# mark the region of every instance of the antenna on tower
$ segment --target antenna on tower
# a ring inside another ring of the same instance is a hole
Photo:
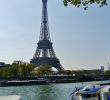
[[[110,65],[108,61],[108,70],[110,70]]]

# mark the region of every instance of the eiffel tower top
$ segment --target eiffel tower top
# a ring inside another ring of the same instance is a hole
[[[40,39],[38,40],[51,40],[50,37],[49,29],[48,18],[47,5],[47,1],[49,0],[42,0],[43,4],[42,11],[42,19],[41,24],[40,35]]]

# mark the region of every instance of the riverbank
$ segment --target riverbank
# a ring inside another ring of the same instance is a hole
[[[44,76],[40,77],[36,76],[29,76],[24,78],[10,79],[0,79],[0,87],[13,86],[22,86],[37,85],[43,85],[53,83],[58,83],[56,84],[61,83],[70,83],[85,82],[100,81],[110,80],[109,79],[109,77],[97,76],[92,77],[94,76],[76,76],[68,75],[64,75],[60,76],[58,75],[56,76]]]
[[[43,79],[39,79],[37,80],[13,80],[7,81],[9,80],[1,81],[0,82],[0,87],[13,86],[23,86],[36,85],[45,85],[51,83],[75,83],[75,80],[71,79],[67,79],[57,80],[53,80]]]
[[[55,83],[57,84],[61,83],[59,84],[64,83],[77,83],[77,81],[73,79],[60,79],[52,80],[41,78],[42,79],[32,80],[6,80],[2,81],[4,80],[0,81],[0,87],[4,87],[13,86],[25,86],[38,85],[43,85]],[[106,84],[104,85],[110,85],[110,81],[109,83],[104,83],[100,84],[102,85]],[[91,81],[84,81],[87,82],[93,82]]]

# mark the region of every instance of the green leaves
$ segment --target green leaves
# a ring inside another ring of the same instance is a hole
[[[39,76],[48,75],[52,73],[52,71],[51,66],[47,65],[42,65],[44,66],[40,66],[34,70],[37,70],[35,71],[35,75]]]
[[[96,4],[100,6],[98,7],[102,7],[106,5],[107,5],[107,0],[63,0],[64,5],[67,6],[69,5],[67,4],[70,4],[77,7],[83,6],[85,10],[87,9],[89,4]]]
[[[14,63],[8,67],[4,68],[1,68],[0,71],[0,78],[7,79],[16,79],[21,78],[22,79],[28,76],[34,76],[32,75],[37,76],[35,75],[40,76],[53,74],[51,73],[53,72],[51,66],[47,65],[39,66],[40,67],[30,64],[14,64]]]
[[[35,66],[31,64],[13,64],[8,67],[4,68],[0,68],[0,78],[7,79],[13,79],[14,78],[15,79],[19,77],[21,78],[25,78],[27,76],[31,76],[31,71],[37,66]]]

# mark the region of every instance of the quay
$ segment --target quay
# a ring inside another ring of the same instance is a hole
[[[51,83],[72,83],[76,82],[72,79],[67,79],[69,80],[65,79],[61,79],[63,80],[50,80],[52,81],[48,80],[19,80],[5,81],[0,81],[0,87],[14,86],[23,86],[36,85],[43,85]]]
[[[55,84],[64,83],[70,83],[85,82],[100,81],[110,80],[109,79],[109,77],[97,77],[83,76],[76,76],[78,77],[74,76],[45,76],[41,77],[26,77],[23,79],[16,79],[6,80],[0,79],[0,87],[13,86],[22,86],[37,85],[44,85],[52,83],[57,83]],[[110,83],[110,82],[108,83],[106,84],[109,85]]]
[[[13,80],[9,81],[0,81],[0,87],[14,86],[23,86],[36,85],[42,85],[47,84],[47,81],[43,80]]]

